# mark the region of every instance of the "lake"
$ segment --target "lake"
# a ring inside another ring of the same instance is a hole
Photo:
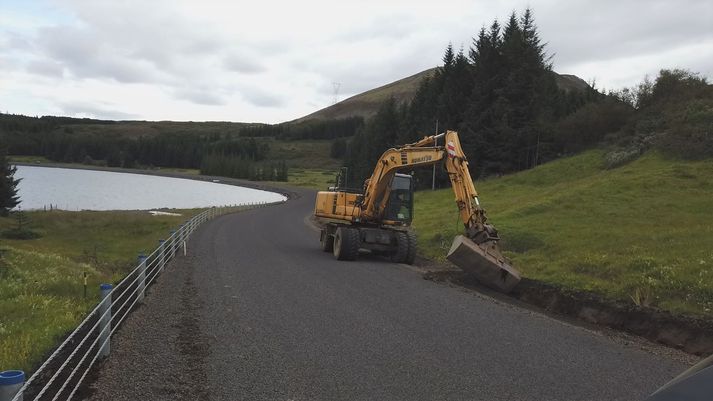
[[[183,209],[265,202],[285,201],[284,195],[254,189],[224,184],[186,179],[114,172],[29,166],[17,166],[15,177],[22,179],[18,186],[18,192],[22,201],[20,207],[24,210],[41,209],[52,206],[65,210],[143,210],[163,208],[176,208]]]

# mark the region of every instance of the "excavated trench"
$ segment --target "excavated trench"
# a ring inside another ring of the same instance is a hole
[[[563,316],[625,332],[699,356],[709,355],[713,353],[713,321],[674,315],[668,312],[649,307],[644,307],[619,301],[611,300],[592,293],[574,291],[537,281],[524,278],[508,295],[497,293],[483,286],[471,275],[430,261],[420,260],[421,267],[427,269],[422,278],[429,280],[448,283],[485,293],[505,302],[517,300],[554,314]]]

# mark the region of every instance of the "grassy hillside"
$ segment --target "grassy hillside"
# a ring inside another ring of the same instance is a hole
[[[158,245],[157,240],[168,236],[170,230],[176,228],[198,210],[181,211],[182,216],[152,216],[145,212],[27,212],[32,229],[42,234],[42,238],[31,240],[0,240],[0,369],[22,369],[29,372],[65,333],[73,329],[98,300],[98,283],[118,281],[135,263],[139,251],[151,251]],[[0,232],[13,227],[16,223],[13,218],[0,218]],[[83,272],[88,273],[88,298],[83,297]]]
[[[290,168],[305,169],[335,169],[341,166],[341,161],[330,157],[330,148],[333,140],[303,140],[287,141],[268,138],[264,138],[260,141],[267,141],[270,147],[268,155],[268,160],[284,160]]]
[[[574,289],[593,291],[612,298],[656,306],[670,311],[711,316],[713,307],[713,218],[713,160],[685,161],[667,159],[654,151],[629,164],[609,171],[604,168],[603,151],[593,150],[576,156],[552,162],[521,173],[476,183],[491,222],[499,229],[507,255],[524,276]],[[462,231],[450,189],[417,192],[414,226],[418,233],[421,250],[427,256],[443,260],[453,237]]]

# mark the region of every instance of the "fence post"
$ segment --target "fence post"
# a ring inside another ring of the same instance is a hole
[[[172,238],[172,241],[170,245],[169,250],[170,260],[171,258],[172,260],[176,253],[177,234],[176,230],[172,230],[171,229],[169,238]]]
[[[146,284],[145,285],[146,275],[146,264],[147,258],[143,253],[138,256],[139,265],[138,278],[138,283],[137,302],[143,302],[145,294],[145,290]]]
[[[18,393],[22,387],[25,381],[25,375],[23,371],[17,370],[10,370],[6,371],[0,372],[0,401],[10,401],[16,398],[17,401],[22,401],[23,395]]]
[[[186,228],[184,224],[180,224],[178,232],[179,232],[178,240],[179,239],[177,246],[177,247],[180,252],[180,249],[184,246],[185,242],[186,234]]]
[[[158,270],[161,271],[163,270],[166,261],[165,254],[165,240],[160,238],[159,243],[159,259]]]
[[[101,303],[101,307],[99,312],[101,317],[99,328],[100,332],[99,339],[99,343],[101,347],[98,354],[103,358],[109,357],[110,352],[110,343],[111,321],[111,308],[112,304],[111,297],[112,284],[100,284]]]

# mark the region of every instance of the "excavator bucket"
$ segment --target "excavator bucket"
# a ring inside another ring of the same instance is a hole
[[[463,235],[458,235],[454,240],[450,249],[447,255],[447,259],[464,271],[473,275],[483,284],[502,292],[507,293],[511,291],[520,281],[520,274],[501,254],[496,243],[491,241],[479,245]]]

